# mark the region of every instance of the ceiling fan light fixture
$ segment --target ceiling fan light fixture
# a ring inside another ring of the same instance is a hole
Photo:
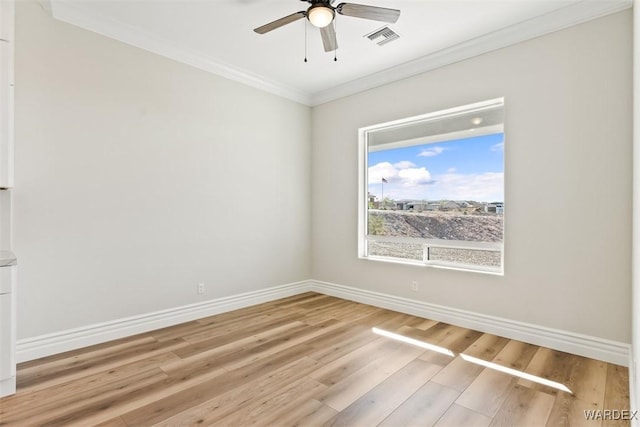
[[[330,24],[333,21],[335,14],[334,10],[330,7],[322,4],[318,4],[316,5],[312,5],[308,10],[307,14],[309,22],[316,27],[323,28]]]

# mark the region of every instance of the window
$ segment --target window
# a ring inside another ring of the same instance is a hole
[[[367,259],[463,269],[502,274],[503,270],[503,243],[505,206],[504,199],[504,100],[501,98],[359,129],[360,148],[359,257]]]

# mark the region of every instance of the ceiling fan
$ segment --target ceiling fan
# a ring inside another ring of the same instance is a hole
[[[395,23],[398,19],[400,15],[400,10],[373,6],[348,3],[341,3],[334,7],[333,4],[335,0],[300,0],[311,4],[306,11],[300,11],[276,20],[254,29],[257,34],[263,34],[303,18],[307,18],[311,24],[320,29],[322,39],[325,52],[335,51],[338,47],[337,44],[335,28],[333,23],[336,12],[341,15],[391,23]]]

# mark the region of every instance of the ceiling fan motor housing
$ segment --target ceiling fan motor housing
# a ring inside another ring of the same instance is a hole
[[[306,12],[307,18],[311,23],[313,25],[319,28],[323,28],[330,24],[333,20],[335,16],[334,8],[327,2],[316,2],[311,5]]]

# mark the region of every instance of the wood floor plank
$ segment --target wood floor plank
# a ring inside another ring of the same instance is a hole
[[[333,313],[334,317],[342,321],[349,322],[353,322],[370,315],[378,312],[383,310],[376,307],[370,306],[363,304],[359,304],[355,307],[344,310],[339,311],[341,312]]]
[[[456,401],[457,404],[489,417],[494,417],[515,386],[519,378],[490,368],[484,368],[462,393]],[[495,356],[492,362],[498,365],[515,369],[521,368],[529,364],[535,353],[537,347],[517,341],[510,341]],[[479,347],[476,351],[482,351]],[[437,382],[438,378],[433,379]]]
[[[440,347],[455,353],[459,353],[465,350],[483,335],[481,332],[475,331],[468,329],[442,323],[438,323],[427,329],[423,330],[409,326],[404,326],[394,331],[400,335]]]
[[[466,361],[459,356],[458,356],[452,360],[434,377],[433,382],[443,385],[458,391],[460,393],[466,390],[469,386],[480,374],[484,369],[483,367]]]
[[[316,337],[329,334],[334,330],[341,327],[343,323],[335,319],[329,319],[314,325],[310,325],[303,329],[279,338],[273,338],[255,347],[249,348],[249,355],[246,357],[241,357],[234,361],[225,365],[226,369],[236,369],[253,363],[265,357],[278,353],[287,349],[303,343],[313,341]]]
[[[420,357],[421,360],[431,363],[441,365],[439,366],[446,367],[455,360],[455,356],[440,353],[435,351],[426,350]]]
[[[181,338],[185,339],[189,334],[202,328],[202,324],[197,321],[191,321],[171,326],[159,329],[160,330],[154,330],[153,333],[142,334],[142,336],[152,336],[155,340],[160,341],[164,341],[173,339],[177,338]]]
[[[529,427],[537,427],[546,425],[549,416],[554,402],[555,397],[549,394],[536,390],[516,385],[503,405],[490,424],[491,427],[510,427],[514,426]]]
[[[584,382],[584,378],[575,378],[575,373],[580,365],[584,363],[584,358],[566,353],[545,348],[539,348],[526,368],[526,372],[541,378],[553,381],[568,387],[577,381],[579,383]],[[559,389],[540,384],[533,381],[522,379],[518,384],[556,395]],[[604,379],[606,374],[603,372],[602,392],[604,392]],[[570,387],[575,395],[575,389]],[[602,396],[599,400],[602,401]]]
[[[156,369],[160,364],[179,359],[175,354],[168,352],[119,366],[63,383],[55,386],[55,393],[52,393],[50,388],[32,389],[23,393],[5,398],[0,408],[0,420],[4,413],[20,414],[36,410],[46,410],[43,405],[56,406],[63,406],[65,401],[78,395],[85,398],[93,393],[101,394],[105,388],[117,387],[131,380],[133,375]]]
[[[357,325],[343,325],[329,333],[315,338],[309,345],[309,357],[310,357],[322,363],[328,363],[341,357],[355,350],[360,347],[380,338],[372,332],[370,328],[364,327]]]
[[[229,337],[239,333],[249,333],[252,331],[259,332],[267,329],[271,327],[298,321],[302,319],[304,315],[291,309],[287,310],[281,310],[274,308],[264,313],[254,313],[244,318],[240,317],[221,321],[214,319],[208,323],[202,324],[182,336],[185,340],[192,344],[205,340],[219,339],[223,336]]]
[[[414,316],[402,313],[389,312],[396,315],[391,317],[376,324],[373,324],[372,327],[376,327],[383,330],[394,331],[400,328],[405,327],[414,328],[414,326],[422,323],[423,319],[418,318]]]
[[[592,410],[601,410],[602,406],[589,401],[585,401],[567,393],[557,393],[551,412],[547,421],[546,426],[551,427],[565,427],[580,426],[587,423],[585,411]],[[602,420],[588,420],[588,427],[600,427],[602,424]]]
[[[487,416],[493,418],[509,395],[517,382],[517,378],[505,373],[486,368],[478,376],[460,396],[456,401],[457,404],[466,408]]]
[[[468,348],[464,350],[464,354],[487,361],[493,360],[504,347],[509,343],[509,339],[485,333],[483,334],[474,342]]]
[[[454,403],[438,421],[435,425],[435,427],[487,427],[491,423],[492,419],[488,417],[463,407]]]
[[[276,321],[265,326],[261,324],[259,327],[251,326],[244,332],[236,334],[230,334],[218,335],[212,338],[200,340],[195,342],[189,340],[189,344],[175,351],[176,355],[183,359],[186,359],[212,349],[229,348],[237,348],[252,342],[258,343],[263,342],[274,336],[286,336],[290,333],[308,328],[308,325],[298,320],[278,319]]]
[[[414,327],[414,328],[422,330],[426,330],[432,327],[438,323],[440,323],[436,321],[431,319],[420,319],[420,322],[412,326]]]
[[[607,368],[607,376],[604,401],[604,409],[613,410],[629,410],[629,394],[628,383],[629,373],[628,368],[616,365],[609,364]],[[631,421],[620,418],[616,419],[603,420],[602,427],[608,427],[629,426]]]
[[[128,340],[122,343],[114,343],[112,347],[100,345],[83,352],[78,350],[62,353],[67,357],[62,357],[59,355],[36,360],[40,363],[35,363],[34,361],[18,365],[21,375],[18,385],[23,388],[27,387],[32,383],[36,383],[40,377],[56,372],[66,370],[75,366],[80,366],[88,360],[104,359],[105,357],[110,356],[117,352],[124,351],[146,345],[155,343],[157,341],[151,336],[143,336],[133,340]]]
[[[88,357],[90,353],[97,354],[101,354],[113,352],[116,348],[125,348],[129,346],[137,345],[142,342],[151,342],[156,339],[149,333],[143,333],[98,344],[83,348],[68,351],[32,360],[19,363],[17,367],[23,372],[29,372],[32,367],[41,370],[48,366],[51,367],[56,366],[56,362],[67,364],[79,357]]]
[[[390,343],[386,340],[381,338],[356,349],[335,360],[324,365],[309,376],[328,386],[330,386],[336,383],[360,369],[365,365],[389,353],[397,348],[396,343]]]
[[[262,426],[265,425],[265,418],[286,412],[291,406],[296,399],[307,400],[312,398],[327,388],[326,386],[308,377],[304,377],[289,384],[277,392],[273,393],[267,398],[255,400],[245,407],[217,421],[216,424],[228,426],[233,425],[241,426],[252,425]]]
[[[83,418],[94,414],[102,408],[108,408],[115,402],[127,399],[133,394],[140,393],[145,389],[153,385],[162,385],[167,377],[162,371],[157,369],[142,372],[131,376],[124,380],[120,381],[106,392],[78,393],[67,396],[67,400],[55,402],[41,406],[38,412],[22,413],[3,417],[3,422],[15,422],[30,425],[65,426],[75,423],[84,424]]]
[[[97,424],[107,421],[113,418],[114,414],[121,415],[138,409],[158,401],[180,393],[188,389],[196,387],[201,384],[207,382],[211,383],[212,379],[224,374],[226,371],[222,369],[217,369],[195,377],[190,377],[170,376],[161,382],[157,382],[128,394],[122,395],[117,395],[114,399],[107,394],[103,394],[101,399],[90,408],[86,408],[82,413],[75,411],[67,416],[77,420],[76,424],[80,427]]]
[[[370,426],[379,424],[440,370],[440,366],[419,360],[414,360],[380,383],[342,411],[328,423],[328,425],[345,426]]]
[[[119,417],[115,417],[100,423],[99,424],[95,424],[94,427],[128,427],[126,423]]]
[[[222,418],[245,407],[257,399],[262,399],[279,390],[287,384],[298,380],[317,368],[318,362],[307,357],[301,357],[281,367],[233,387],[229,387],[223,394],[213,394],[211,398],[199,404],[188,407],[184,410],[172,416],[158,421],[155,425],[166,427],[180,425],[214,425]]]
[[[397,349],[385,356],[375,360],[327,389],[325,392],[318,396],[317,400],[339,411],[343,410],[380,383],[408,364],[419,356],[424,350],[419,348],[407,345],[400,345]]]
[[[534,345],[525,343],[520,341],[510,340],[500,352],[496,356],[491,362],[520,371],[525,371],[530,362],[540,347]]]
[[[393,311],[380,309],[369,314],[356,320],[355,319],[355,323],[369,328],[376,327],[382,327],[389,322],[395,319],[399,319],[400,325],[393,328],[406,325],[406,322],[401,321],[403,318],[401,314]]]
[[[313,292],[306,292],[288,297],[287,297],[270,302],[272,306],[281,308],[294,307],[298,307],[305,302],[315,299],[323,297],[324,295],[319,293]]]
[[[81,378],[89,374],[95,373],[124,364],[144,359],[159,354],[174,351],[187,344],[184,340],[179,339],[162,342],[151,342],[134,346],[124,351],[119,351],[99,357],[94,358],[90,357],[83,357],[82,360],[75,360],[67,365],[55,369],[38,371],[37,373],[29,373],[17,377],[18,386],[22,390],[27,390],[34,387],[55,386],[71,380]]]
[[[239,310],[235,310],[219,313],[196,320],[199,323],[211,326],[220,324],[230,320],[235,320],[243,318],[248,318],[254,315],[277,311],[285,307],[281,306],[278,306],[278,303],[285,305],[289,298],[285,298],[278,301],[270,301],[243,308]],[[321,296],[321,294],[316,294],[316,296]]]
[[[561,383],[571,390],[573,394],[560,391],[524,380],[520,380],[519,384],[552,394],[557,394],[547,425],[552,426],[570,426],[576,424],[575,420],[585,420],[584,412],[590,410],[603,410],[607,373],[607,363],[577,356],[571,356],[571,366],[567,367],[568,371],[564,376],[560,373],[553,374],[554,378],[568,378]],[[552,369],[539,366],[539,354],[553,354],[550,350],[541,348],[527,368],[528,373],[545,378]],[[589,421],[589,425],[595,427],[601,425],[601,420]],[[545,363],[554,363],[555,358],[547,357]]]
[[[292,427],[307,426],[318,426],[325,425],[331,419],[337,415],[337,411],[322,403],[314,399],[310,399],[302,401],[285,411],[279,412],[276,416],[270,415],[261,420],[262,424],[268,426],[288,426]]]
[[[253,363],[259,360],[310,340],[319,335],[330,333],[334,329],[341,326],[338,321],[331,319],[323,324],[311,326],[298,322],[291,327],[286,328],[287,325],[250,337],[242,339],[235,343],[205,351],[181,361],[176,361],[161,367],[166,373],[178,373],[182,376],[193,377],[220,368],[231,370]]]
[[[319,308],[324,308],[330,305],[347,302],[342,299],[328,295],[321,294],[317,294],[315,298],[312,298],[304,302],[296,304],[296,306],[301,308],[306,311],[311,311],[312,312]]]
[[[469,386],[484,369],[482,366],[465,361],[462,357],[458,356],[447,364],[432,381],[456,390],[462,392]],[[489,361],[496,357],[499,352],[506,346],[509,340],[488,334],[483,334],[472,344],[465,350],[464,354]]]
[[[275,370],[305,356],[307,349],[302,346],[295,346],[261,359],[252,364],[224,373],[213,378],[190,387],[182,389],[170,395],[154,401],[142,407],[121,415],[126,423],[134,425],[147,425],[157,423],[189,408],[200,404],[237,387],[250,382],[264,375],[268,375],[270,370]]]
[[[410,427],[428,427],[434,425],[440,418],[450,407],[460,394],[457,390],[454,390],[431,381],[429,381],[402,403],[398,408],[379,424],[380,427],[395,427],[399,426]]]

